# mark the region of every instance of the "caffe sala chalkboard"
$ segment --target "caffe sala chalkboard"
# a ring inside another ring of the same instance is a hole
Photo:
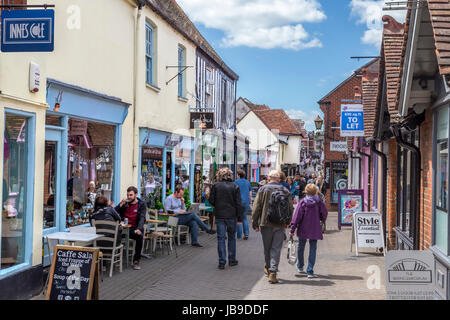
[[[56,245],[54,250],[53,259],[49,275],[49,279],[46,300],[85,300],[98,299],[99,273],[98,262],[99,248],[94,248],[70,246]]]

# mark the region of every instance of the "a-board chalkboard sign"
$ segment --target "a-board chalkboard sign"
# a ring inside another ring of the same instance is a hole
[[[97,261],[99,253],[99,248],[93,248],[70,246],[56,245],[54,250],[52,263],[49,275],[49,281],[46,298],[48,300],[85,300],[98,299],[98,266]]]

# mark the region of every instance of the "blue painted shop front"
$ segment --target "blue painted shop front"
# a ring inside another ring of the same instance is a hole
[[[44,203],[43,236],[58,231],[68,230],[70,227],[89,224],[88,215],[93,212],[95,197],[102,194],[115,203],[120,201],[121,144],[122,140],[122,125],[128,113],[129,104],[124,102],[120,99],[51,79],[47,79],[47,102],[51,108],[47,111],[46,121]],[[49,264],[47,253],[45,251],[44,266]]]
[[[139,157],[138,187],[141,198],[147,199],[150,194],[155,195],[155,193],[161,196],[163,202],[169,189],[173,191],[177,183],[182,184],[185,189],[189,190],[189,197],[191,202],[193,201],[194,189],[194,138],[146,128],[140,128],[139,133],[140,148]],[[166,189],[166,192],[161,191]]]

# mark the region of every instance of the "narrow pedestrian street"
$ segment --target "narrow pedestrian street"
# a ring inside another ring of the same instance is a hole
[[[177,247],[178,259],[174,253],[167,255],[158,249],[156,258],[150,260],[142,259],[140,272],[126,267],[121,274],[117,270],[111,278],[105,277],[100,287],[100,299],[125,300],[151,300],[160,299],[164,300],[213,299],[239,299],[265,300],[272,299],[337,299],[341,300],[362,299],[385,299],[383,255],[377,254],[369,254],[370,249],[356,257],[355,252],[349,253],[351,228],[337,229],[337,213],[331,211],[323,241],[319,241],[315,273],[320,277],[316,279],[307,279],[305,275],[298,274],[295,267],[288,264],[286,257],[286,241],[281,258],[279,278],[283,283],[269,284],[263,272],[264,262],[261,235],[252,230],[248,241],[238,240],[237,247],[239,265],[231,268],[226,266],[225,270],[217,270],[217,260],[216,237],[202,232],[199,239],[204,248],[194,248],[185,244]],[[371,264],[380,267],[381,283],[380,289],[368,289],[366,284],[369,275],[366,271]]]

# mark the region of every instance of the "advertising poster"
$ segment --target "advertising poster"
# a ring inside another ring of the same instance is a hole
[[[347,226],[351,226],[353,219],[353,215],[358,212],[363,212],[364,190],[338,190],[338,203],[339,207],[338,214],[338,226],[340,230],[342,225]]]

